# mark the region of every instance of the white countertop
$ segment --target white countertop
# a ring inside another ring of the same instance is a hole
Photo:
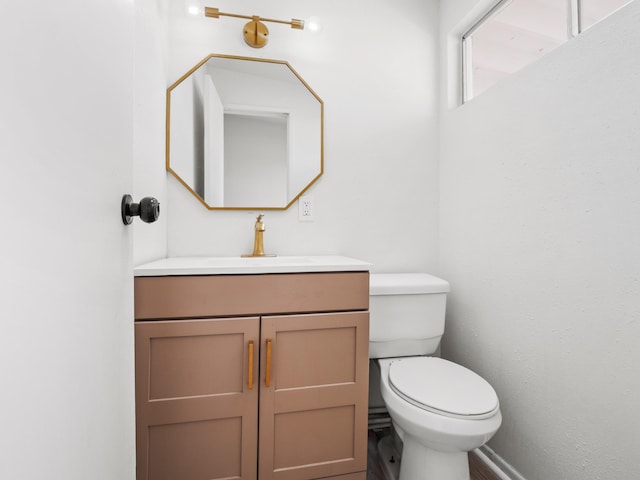
[[[373,264],[355,259],[341,256],[278,256],[274,257],[168,257],[134,267],[134,276],[141,276],[201,275],[291,273],[350,271],[369,271]]]

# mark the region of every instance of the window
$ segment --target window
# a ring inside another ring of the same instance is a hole
[[[517,71],[536,60],[623,6],[633,0],[501,0],[462,37],[463,77],[463,101],[467,101],[481,93],[501,79]]]
[[[580,0],[579,9],[579,17],[580,31],[584,31],[596,23],[608,16],[615,11],[632,1],[633,0]]]

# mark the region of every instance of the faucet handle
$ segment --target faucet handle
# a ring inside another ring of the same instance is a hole
[[[260,231],[261,232],[265,231],[265,227],[263,221],[262,223],[262,218],[264,218],[264,214],[259,214],[257,218],[256,217],[255,229],[256,231]]]

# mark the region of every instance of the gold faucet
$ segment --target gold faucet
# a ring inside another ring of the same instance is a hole
[[[273,257],[276,255],[270,254],[265,254],[264,249],[263,240],[263,236],[265,229],[264,223],[262,222],[263,214],[259,214],[256,220],[254,228],[255,232],[253,254],[245,254],[241,257]]]

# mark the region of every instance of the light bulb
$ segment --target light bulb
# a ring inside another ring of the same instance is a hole
[[[312,32],[317,33],[321,31],[322,29],[322,25],[320,20],[319,17],[313,16],[305,20],[304,25],[304,29],[309,31]]]
[[[186,0],[186,9],[188,13],[188,14],[196,16],[202,14],[203,10],[203,1],[201,0]]]

